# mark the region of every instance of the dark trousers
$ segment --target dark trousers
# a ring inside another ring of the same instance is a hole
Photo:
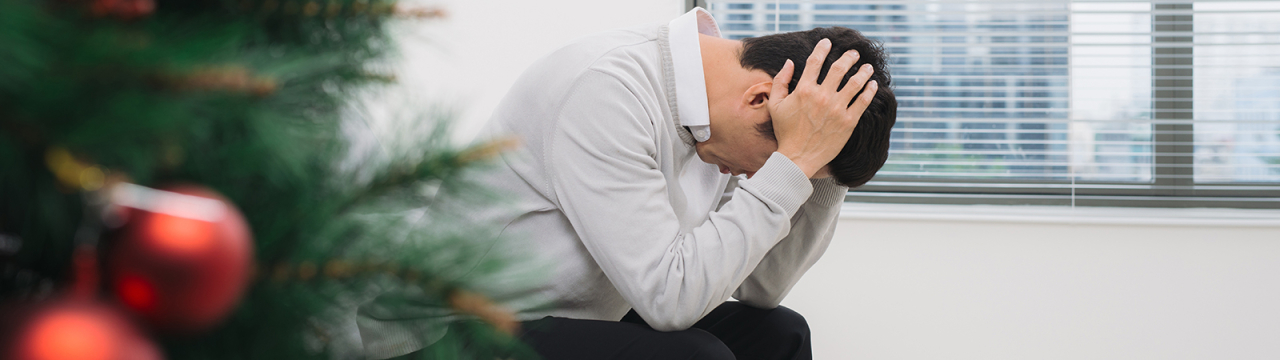
[[[737,302],[725,302],[687,330],[668,332],[657,331],[648,326],[633,309],[619,322],[548,317],[523,323],[521,338],[546,360],[667,359],[673,360],[698,359],[718,360],[775,359],[799,359],[808,360],[812,358],[809,329],[803,316],[785,307],[765,310],[751,307]]]

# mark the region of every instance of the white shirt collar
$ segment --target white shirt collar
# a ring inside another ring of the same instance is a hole
[[[699,34],[718,37],[722,36],[712,15],[700,7],[696,8],[669,22],[669,40],[672,56],[678,114],[681,125],[689,127],[696,140],[700,142],[708,140],[710,136],[708,99],[699,43]]]

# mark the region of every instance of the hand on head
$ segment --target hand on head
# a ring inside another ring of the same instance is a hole
[[[873,72],[873,66],[864,63],[842,88],[839,87],[841,80],[857,61],[859,54],[851,49],[833,63],[821,84],[817,82],[824,60],[832,47],[829,39],[822,39],[817,45],[807,60],[799,82],[794,91],[788,92],[788,84],[794,73],[794,65],[789,59],[774,78],[772,90],[767,105],[771,116],[779,152],[794,161],[809,178],[818,178],[830,176],[825,170],[828,163],[836,157],[849,139],[862,114],[872,101],[878,87],[875,81],[867,82]],[[850,104],[856,95],[858,99]]]

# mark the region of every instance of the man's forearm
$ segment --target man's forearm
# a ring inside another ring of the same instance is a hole
[[[814,192],[793,218],[791,230],[766,256],[747,279],[742,283],[734,294],[735,298],[750,305],[763,308],[775,308],[804,273],[815,264],[830,243],[847,188],[836,184],[834,179],[811,179],[814,188]]]

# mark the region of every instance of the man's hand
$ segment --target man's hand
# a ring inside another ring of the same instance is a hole
[[[842,89],[838,89],[840,81],[856,62],[859,56],[856,51],[850,50],[833,63],[823,83],[818,85],[817,79],[824,61],[831,48],[831,42],[824,38],[817,45],[807,60],[806,65],[794,93],[788,93],[788,84],[794,73],[794,65],[789,59],[774,78],[770,97],[767,106],[771,115],[779,152],[794,161],[809,178],[816,178],[823,175],[829,176],[826,171],[820,172],[841,150],[850,137],[859,119],[875,95],[877,88],[876,81],[867,82],[874,71],[869,64],[864,64]],[[867,88],[852,105],[846,107],[863,86]]]

